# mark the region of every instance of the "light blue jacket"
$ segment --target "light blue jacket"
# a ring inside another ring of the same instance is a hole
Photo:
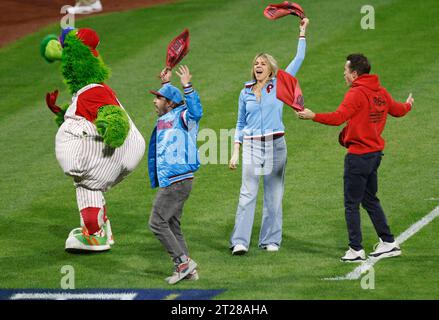
[[[255,80],[246,83],[239,96],[239,101],[238,116],[234,141],[242,143],[244,138],[263,136],[279,133],[284,133],[284,126],[282,120],[283,102],[276,98],[276,84],[277,80],[274,76],[264,87],[261,92],[261,97],[259,102],[251,89],[256,82]],[[299,38],[297,52],[295,57],[288,66],[285,71],[294,76],[295,76],[299,69],[305,57],[306,46],[306,42],[305,38]]]
[[[149,146],[148,161],[148,168],[149,176],[152,188],[160,187],[164,188],[176,182],[194,177],[194,172],[197,171],[200,165],[197,147],[196,143],[197,139],[199,123],[203,113],[202,106],[198,94],[191,88],[184,88],[185,94],[185,104],[174,109],[158,118],[156,125],[152,133]]]

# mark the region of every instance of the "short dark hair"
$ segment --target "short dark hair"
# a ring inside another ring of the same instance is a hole
[[[182,101],[179,103],[178,104],[171,100],[165,97],[163,97],[168,103],[172,103],[172,104],[171,108],[173,109],[180,106],[184,104],[184,101]]]
[[[371,69],[371,66],[367,58],[367,57],[362,54],[349,54],[346,59],[350,62],[349,66],[351,71],[356,71],[358,75],[359,76],[363,74],[369,74]]]

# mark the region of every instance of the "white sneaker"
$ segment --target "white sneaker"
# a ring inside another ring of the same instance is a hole
[[[70,14],[88,14],[102,11],[102,5],[100,1],[101,0],[97,0],[97,1],[89,5],[83,5],[78,2],[74,7],[71,7],[66,10]]]
[[[197,271],[197,269],[194,270],[185,277],[186,280],[196,281],[199,280],[199,275]]]
[[[68,237],[65,243],[65,250],[73,253],[77,252],[98,251],[106,251],[111,249],[110,245],[109,245],[107,236],[104,228],[103,228],[94,234],[90,235],[84,226],[79,233],[79,228],[76,228],[70,232]]]
[[[184,279],[185,280],[195,281],[199,280],[199,276],[197,270],[198,269],[195,269],[187,275]],[[170,276],[164,279],[166,280],[164,281],[169,282],[172,277],[173,276]]]
[[[349,247],[345,254],[340,260],[343,262],[361,262],[366,260],[365,253],[366,252],[362,249],[358,251],[355,250]]]
[[[109,245],[114,245],[115,243],[111,228],[110,220],[108,219],[107,218],[106,227],[106,233]],[[69,234],[69,237],[82,233],[82,227],[78,228],[76,228],[72,230]]]
[[[77,227],[79,228],[76,228],[72,230],[70,231],[72,232],[70,232],[68,237],[74,236],[74,235],[82,233],[82,227]]]
[[[190,259],[189,259],[185,262],[181,263],[177,266],[176,267],[174,272],[172,276],[165,279],[167,280],[169,284],[175,284],[181,280],[185,278],[196,269],[197,265],[197,264],[194,260]]]
[[[385,242],[381,239],[379,239],[379,243],[377,243],[374,247],[374,251],[368,255],[371,257],[378,258],[383,258],[399,256],[401,255],[401,250],[399,246],[396,242],[396,241],[389,243],[391,242]]]
[[[248,252],[248,248],[247,248],[243,245],[242,244],[238,244],[234,246],[232,251],[232,255],[243,255]]]
[[[270,244],[268,245],[264,248],[266,251],[275,252],[279,251],[279,247],[277,245],[273,244]]]

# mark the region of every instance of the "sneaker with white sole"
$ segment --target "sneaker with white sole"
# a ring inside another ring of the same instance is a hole
[[[248,248],[241,244],[238,244],[234,246],[232,251],[232,255],[243,255],[248,252]]]
[[[197,271],[197,269],[194,270],[187,275],[184,279],[184,280],[188,280],[193,281],[199,280],[199,275]],[[168,282],[171,278],[171,276],[164,279],[166,280],[164,281]]]
[[[65,246],[65,250],[69,252],[85,252],[89,251],[95,252],[106,251],[111,248],[109,244],[105,225],[100,231],[99,231],[94,234],[89,235],[87,230],[84,226],[79,233],[79,228],[73,229],[66,240]]]
[[[83,227],[79,227],[77,228],[76,228],[72,230],[70,231],[72,232],[70,232],[68,237],[75,236],[73,235],[81,234],[83,229],[81,228]]]
[[[263,248],[267,251],[271,252],[275,252],[279,251],[279,246],[278,246],[274,244],[270,244],[266,246]]]
[[[350,247],[349,248],[345,254],[340,260],[343,262],[362,262],[366,260],[366,258],[365,251],[362,249],[358,251],[355,250]]]
[[[194,270],[185,277],[185,280],[195,281],[199,280],[199,275],[197,271],[197,269]]]
[[[89,14],[102,11],[103,8],[101,3],[100,0],[97,0],[97,1],[89,5],[84,5],[79,2],[74,6],[67,9],[68,14]]]
[[[182,280],[188,275],[196,269],[197,265],[197,264],[194,260],[190,259],[186,260],[188,261],[183,262],[176,266],[175,270],[172,276],[167,280],[169,284],[175,284],[181,280]]]
[[[377,243],[374,247],[374,251],[368,255],[371,257],[376,258],[383,258],[400,256],[401,254],[401,250],[399,246],[396,242],[397,241],[389,242],[385,242],[381,239],[379,239],[379,243]]]
[[[109,246],[110,245],[114,245],[115,243],[111,228],[110,220],[108,219],[107,218],[106,225],[106,232]],[[69,234],[69,237],[80,234],[82,233],[83,229],[82,227],[81,227],[73,229]]]

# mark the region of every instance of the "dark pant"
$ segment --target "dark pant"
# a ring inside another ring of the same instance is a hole
[[[188,179],[173,184],[164,188],[159,188],[153,206],[151,215],[149,221],[149,226],[151,230],[166,249],[175,262],[180,257],[184,255],[188,256],[189,254],[187,246],[185,242],[183,234],[180,227],[180,221],[182,214],[184,203],[188,198],[192,189],[192,180]]]
[[[379,237],[386,242],[393,242],[394,238],[391,232],[379,200],[376,196],[378,189],[378,182],[377,171],[381,162],[382,152],[376,152],[361,155],[347,154],[345,158],[344,169],[344,193],[345,215],[348,229],[349,239],[349,246],[353,249],[358,251],[362,249],[362,240],[360,210],[360,204],[368,213]]]

